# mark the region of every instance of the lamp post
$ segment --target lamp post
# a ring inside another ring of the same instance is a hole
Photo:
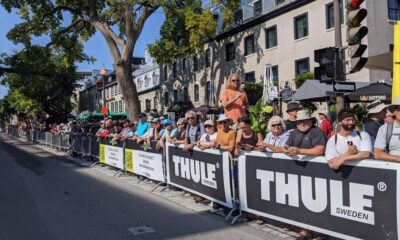
[[[101,74],[103,78],[102,85],[103,89],[102,87],[102,100],[103,102],[102,113],[105,115],[103,116],[107,115],[103,113],[103,110],[106,106],[105,90],[105,86],[107,71],[104,66],[103,64],[103,67],[100,72],[100,74]]]

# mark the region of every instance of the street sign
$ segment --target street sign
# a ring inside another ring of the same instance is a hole
[[[356,87],[354,82],[345,82],[342,81],[338,82],[334,82],[333,84],[333,88],[334,92],[354,92],[356,91]]]
[[[282,100],[286,102],[286,101],[290,101],[293,93],[292,94],[292,90],[288,88],[284,88],[286,89],[282,89],[281,94]]]
[[[101,112],[103,115],[107,115],[108,111],[107,107],[102,107]]]

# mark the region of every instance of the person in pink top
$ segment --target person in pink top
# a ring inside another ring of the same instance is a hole
[[[224,113],[231,119],[233,123],[237,123],[238,119],[246,116],[246,110],[248,107],[248,99],[246,93],[240,88],[241,82],[240,78],[238,74],[235,73],[230,75],[226,84],[226,88],[223,90],[221,92],[219,99],[220,102],[224,108]]]

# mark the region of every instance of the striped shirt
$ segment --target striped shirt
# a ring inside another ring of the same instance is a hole
[[[283,131],[280,135],[276,137],[272,132],[269,132],[266,136],[263,142],[263,143],[268,144],[270,144],[279,147],[283,147],[288,139],[291,131]],[[272,152],[272,150],[268,148],[266,148],[266,151]]]

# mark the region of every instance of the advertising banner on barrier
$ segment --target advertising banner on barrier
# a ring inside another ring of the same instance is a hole
[[[167,144],[167,156],[166,160],[167,166],[167,181],[168,183],[218,203],[224,206],[231,208],[233,207],[232,201],[231,184],[230,179],[229,152],[222,153],[218,150],[195,150],[188,152],[185,151],[180,147],[171,144]]]
[[[125,151],[125,166],[127,171],[132,172],[139,175],[144,176],[150,179],[163,182],[165,181],[163,171],[163,164],[162,153],[156,150],[155,146],[156,142],[153,142],[151,147],[145,150],[138,144],[130,140],[126,142]]]
[[[100,155],[99,160],[100,162],[108,165],[113,166],[122,170],[124,170],[124,150],[123,145],[124,144],[120,143],[113,145],[107,141],[103,140],[100,144]]]
[[[247,155],[242,155],[239,159],[239,188],[241,208],[244,211],[323,233],[345,239],[398,239],[398,215],[397,196],[399,191],[397,181],[397,176],[400,169],[399,164],[371,160],[367,160],[342,166],[338,171],[331,170],[328,166],[324,157],[313,158],[306,161],[293,160],[282,154],[269,155],[262,153],[254,153]]]

